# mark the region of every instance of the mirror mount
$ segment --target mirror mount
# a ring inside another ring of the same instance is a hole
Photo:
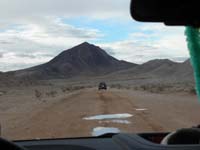
[[[166,24],[164,25],[175,26],[185,26],[200,27],[200,13],[199,8],[200,6],[198,1],[196,0],[132,0],[131,3],[131,14],[133,18],[137,21],[144,22],[158,22]]]

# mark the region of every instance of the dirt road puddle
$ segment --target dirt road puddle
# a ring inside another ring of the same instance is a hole
[[[117,128],[111,127],[95,127],[94,129],[93,127],[92,136],[98,136],[108,133],[118,133],[121,131]]]
[[[136,111],[146,111],[148,109],[144,108],[137,108]]]
[[[90,121],[94,120],[98,120],[99,125],[100,124],[107,123],[111,123],[126,124],[130,124],[131,122],[125,119],[132,117],[134,115],[127,113],[123,113],[121,114],[108,114],[98,115],[86,117],[83,118],[83,120],[87,120]],[[92,136],[97,136],[102,135],[108,133],[118,133],[121,131],[117,128],[111,127],[96,127],[92,129]]]
[[[109,114],[99,115],[87,117],[82,118],[85,120],[97,120],[112,119],[121,119],[128,118],[134,116],[132,114],[125,113],[121,114]]]
[[[113,119],[115,120],[102,120],[98,122],[101,123],[112,123],[125,124],[130,124],[131,122],[127,120]]]

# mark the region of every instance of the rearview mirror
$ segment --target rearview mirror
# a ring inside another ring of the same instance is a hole
[[[138,21],[147,22],[162,22],[166,24],[167,25],[178,25],[191,26],[200,27],[200,8],[199,1],[197,0],[132,0],[131,3],[131,14],[134,19]]]

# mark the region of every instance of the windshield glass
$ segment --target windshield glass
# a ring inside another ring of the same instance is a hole
[[[144,24],[132,20],[129,11],[130,0],[69,0],[11,0],[0,0],[0,114],[1,136],[8,139],[15,140],[74,137],[98,136],[107,133],[116,133],[121,132],[130,133],[163,132],[173,131],[180,128],[191,127],[199,124],[200,105],[198,103],[194,86],[193,70],[190,64],[188,50],[184,33],[185,27],[168,27],[161,24],[150,23]]]

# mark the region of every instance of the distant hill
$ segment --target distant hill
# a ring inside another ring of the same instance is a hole
[[[112,80],[117,81],[127,81],[137,80],[137,84],[154,83],[166,83],[170,82],[183,83],[194,83],[193,72],[189,59],[184,62],[180,63],[174,62],[168,59],[158,59],[152,60],[140,65],[124,61],[119,60],[107,54],[104,50],[99,47],[89,43],[85,42],[72,48],[64,51],[48,62],[37,66],[21,70],[14,71],[5,73],[0,73],[0,83],[13,83],[18,82],[27,83],[27,84],[31,81],[43,80],[48,79],[59,79],[63,78],[65,79],[69,79],[73,78],[78,80],[87,77],[92,77],[108,81]]]
[[[61,53],[57,56],[48,62],[44,64],[26,69],[15,71],[11,73],[13,73],[15,77],[21,77],[19,78],[29,77],[37,79],[48,79],[63,78],[67,78],[79,76],[97,76],[106,74],[120,70],[128,69],[129,68],[133,68],[138,65],[124,61],[121,61],[107,54],[104,50],[97,46],[85,42],[68,50],[66,50]]]
[[[146,63],[140,66],[139,72],[141,73],[141,69],[142,71],[146,70],[146,72],[142,72],[146,75],[162,78],[171,78],[179,80],[184,80],[182,79],[189,80],[193,80],[193,71],[189,60],[184,61],[186,62],[180,63],[174,62],[170,60],[166,59],[162,59],[164,60],[153,60]],[[145,69],[143,68],[149,68],[149,70]]]
[[[127,80],[125,79],[132,80],[137,80],[141,79],[140,82],[156,82],[160,83],[165,82],[180,82],[182,83],[186,81],[193,82],[194,80],[193,75],[193,71],[189,60],[184,61],[186,62],[180,63],[174,62],[168,59],[154,59],[156,60],[152,60],[140,65],[135,66],[135,67],[124,70],[116,71],[118,72],[111,73],[105,76],[105,78],[109,79]]]
[[[152,76],[163,78],[172,78],[170,77],[177,78],[181,78],[183,77],[188,79],[192,79],[193,77],[193,71],[191,66],[189,60],[184,61],[186,62],[180,63],[174,62],[168,59],[156,59],[143,64],[140,66],[134,69],[138,74],[140,74]]]

